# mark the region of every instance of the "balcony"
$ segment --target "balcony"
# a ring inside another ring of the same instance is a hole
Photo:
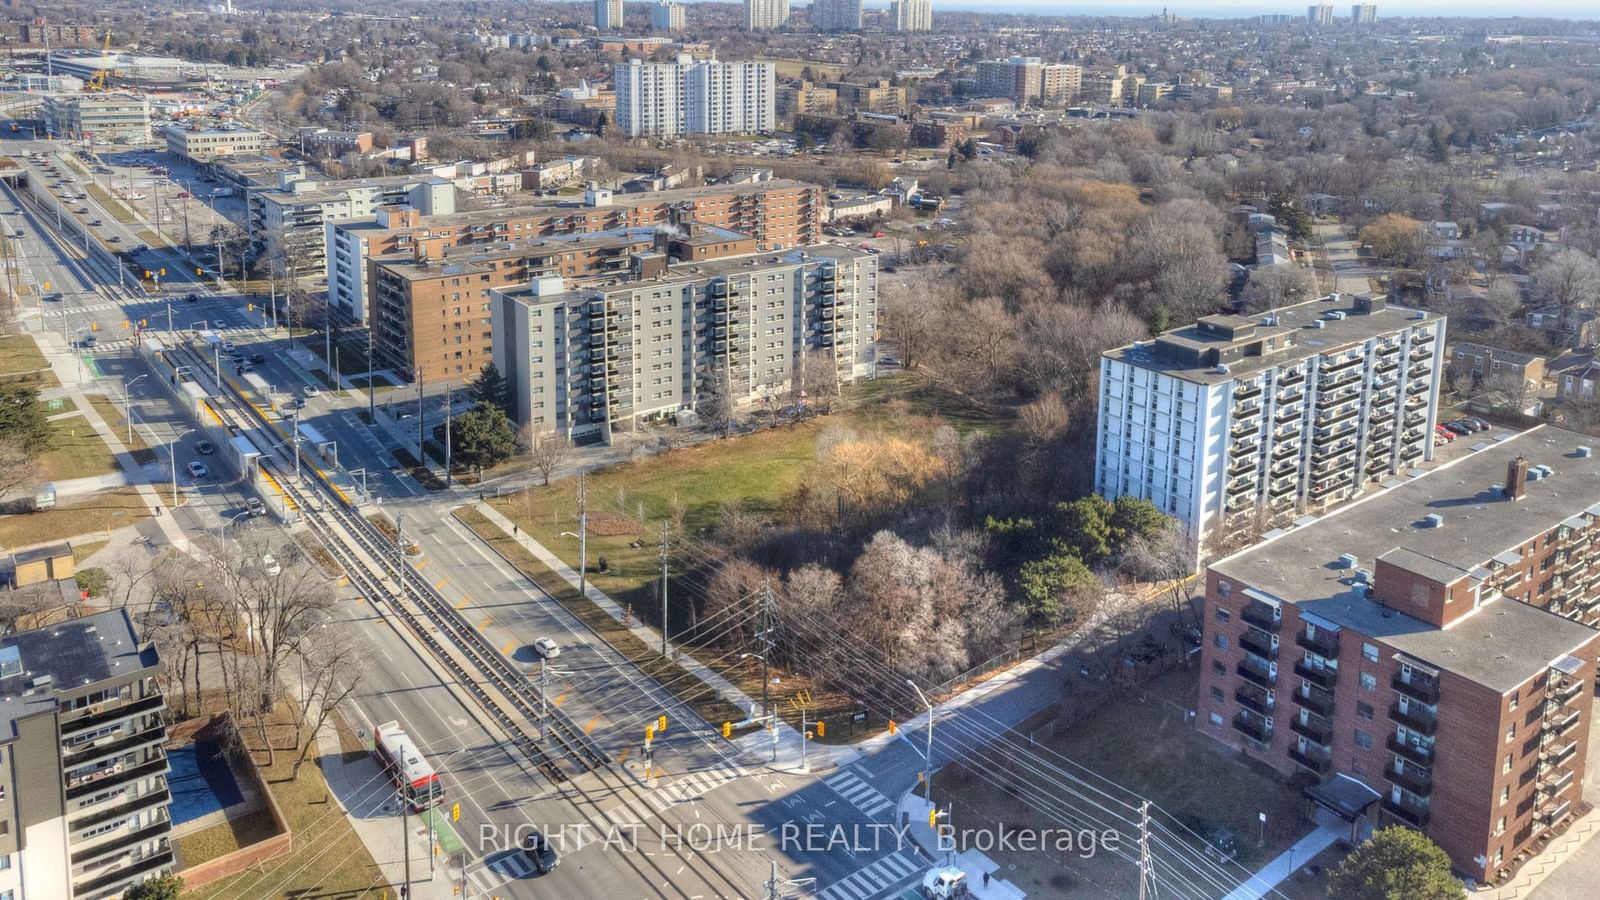
[[[1552,721],[1547,721],[1543,727],[1547,734],[1557,737],[1564,737],[1578,725],[1581,719],[1581,712],[1574,710],[1567,715]]]
[[[1426,767],[1431,767],[1434,762],[1432,747],[1426,744],[1416,744],[1400,741],[1396,735],[1391,734],[1387,737],[1386,746],[1392,752],[1404,758],[1409,762],[1413,762]]]
[[[158,723],[154,726],[131,735],[105,743],[97,743],[63,754],[63,768],[74,768],[99,759],[122,755],[132,750],[148,745],[162,743],[166,740],[166,727]]]
[[[1570,799],[1563,802],[1557,807],[1541,813],[1540,816],[1547,825],[1553,825],[1560,821],[1565,817],[1572,807],[1572,802]]]
[[[1284,460],[1293,457],[1298,456],[1300,447],[1298,441],[1292,440],[1286,441],[1281,441],[1275,445],[1272,451],[1271,456],[1274,461]]]
[[[1272,660],[1278,657],[1279,648],[1271,643],[1269,636],[1259,636],[1248,631],[1239,637],[1238,642],[1240,647],[1247,652],[1268,660]]]
[[[1299,406],[1281,406],[1275,412],[1273,421],[1279,425],[1299,420],[1303,414],[1303,408]]]
[[[1276,684],[1276,676],[1266,667],[1257,665],[1243,660],[1236,664],[1237,673],[1247,680],[1263,688],[1270,688]]]
[[[1296,635],[1296,642],[1299,646],[1327,659],[1336,659],[1339,654],[1338,632],[1329,633],[1326,629],[1320,629],[1314,637],[1304,631]]]
[[[1410,730],[1431,737],[1437,732],[1437,715],[1425,713],[1413,705],[1404,710],[1400,708],[1399,703],[1391,704],[1388,712],[1389,718],[1393,721],[1406,726]]]
[[[1264,715],[1271,715],[1275,708],[1274,696],[1269,692],[1241,686],[1234,691],[1234,697],[1236,701],[1247,708]]]
[[[1304,381],[1306,373],[1302,370],[1290,370],[1282,374],[1278,380],[1278,385],[1287,386],[1298,384]]]
[[[1331,766],[1331,756],[1313,752],[1303,752],[1296,746],[1291,746],[1288,751],[1289,757],[1299,765],[1319,775],[1325,775]]]
[[[1557,796],[1563,792],[1573,783],[1574,779],[1572,771],[1567,769],[1556,769],[1538,781],[1537,791],[1549,797]]]
[[[1331,724],[1324,724],[1308,719],[1302,720],[1299,716],[1290,720],[1290,729],[1323,746],[1331,746],[1332,734]]]
[[[1258,382],[1249,382],[1245,383],[1240,383],[1236,388],[1233,395],[1236,400],[1245,400],[1255,396],[1261,393],[1262,385]]]
[[[1580,679],[1567,679],[1564,683],[1559,683],[1548,692],[1557,703],[1565,704],[1571,701],[1585,690],[1585,682]]]
[[[1275,632],[1281,627],[1281,614],[1278,609],[1269,605],[1251,601],[1244,606],[1240,613],[1241,620],[1251,625],[1269,631]]]
[[[1422,796],[1428,796],[1432,791],[1431,771],[1422,767],[1408,766],[1403,770],[1399,769],[1392,760],[1386,767],[1384,774],[1387,779],[1412,793]]]
[[[98,711],[92,706],[89,714],[69,720],[62,721],[60,728],[63,738],[82,731],[98,727],[139,714],[165,709],[164,699],[162,695],[156,694],[135,701],[115,704]]]
[[[1253,420],[1240,421],[1235,423],[1230,430],[1230,435],[1235,438],[1238,438],[1259,432],[1259,423]]]
[[[1575,756],[1578,746],[1574,739],[1563,744],[1554,744],[1550,750],[1540,750],[1540,760],[1554,766],[1559,766],[1563,765]]]
[[[73,887],[75,896],[90,896],[113,887],[138,880],[174,864],[174,856],[171,848],[165,848],[135,863],[114,869],[87,881],[77,883]]]
[[[1233,718],[1232,722],[1235,729],[1261,743],[1266,743],[1270,741],[1272,733],[1271,729],[1266,726],[1264,722],[1241,712]]]
[[[124,833],[113,838],[86,848],[76,849],[71,853],[71,861],[73,865],[82,865],[118,853],[122,853],[141,843],[163,837],[171,832],[172,825],[169,819],[163,816],[157,821],[136,830]]]
[[[1396,672],[1391,681],[1392,688],[1397,691],[1431,706],[1436,706],[1439,701],[1439,686],[1437,680],[1426,678],[1413,674],[1409,680],[1402,677],[1402,673]]]
[[[1331,718],[1335,703],[1333,694],[1323,691],[1303,689],[1292,692],[1290,696],[1296,704],[1326,718]]]
[[[1382,803],[1383,809],[1402,823],[1418,829],[1426,828],[1430,820],[1430,813],[1426,808],[1418,807],[1405,802],[1396,803],[1389,797],[1384,797]]]
[[[126,816],[150,807],[170,802],[171,796],[169,789],[164,786],[150,792],[101,809],[94,809],[90,813],[69,820],[68,827],[70,831],[81,831],[102,823]]]
[[[146,762],[129,767],[118,766],[94,774],[67,787],[65,792],[68,800],[76,799],[93,794],[100,790],[154,775],[165,775],[169,770],[168,760],[163,755]]]
[[[1236,478],[1246,474],[1255,470],[1257,466],[1257,461],[1253,455],[1240,458],[1236,460],[1228,467],[1227,472],[1230,477]]]
[[[1328,690],[1333,689],[1337,679],[1337,669],[1330,667],[1320,667],[1310,662],[1308,658],[1303,657],[1294,667],[1294,672],[1301,677],[1322,688]]]

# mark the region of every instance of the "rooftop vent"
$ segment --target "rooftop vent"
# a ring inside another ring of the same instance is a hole
[[[1366,569],[1357,569],[1354,575],[1354,579],[1357,583],[1368,584],[1372,583],[1372,574],[1370,570]]]
[[[1314,329],[1321,329],[1325,327],[1325,323],[1319,319],[1317,320],[1313,320],[1307,323],[1304,327]]]
[[[1215,368],[1215,373],[1223,375],[1229,374],[1230,370],[1228,364],[1218,364]]]
[[[1335,311],[1330,311],[1324,315],[1324,318],[1330,320],[1342,320],[1346,318],[1346,312],[1339,310],[1333,310]]]
[[[1587,458],[1591,457],[1593,452],[1591,447],[1587,446],[1578,446],[1576,449],[1576,456],[1580,458]]]
[[[1438,528],[1443,526],[1443,516],[1437,513],[1430,513],[1422,519],[1422,527],[1429,528]]]
[[[1421,320],[1426,319],[1427,313],[1422,310],[1414,310],[1411,315],[1410,318],[1414,320]]]
[[[1548,478],[1554,476],[1554,471],[1552,467],[1547,464],[1542,464],[1533,468],[1538,472],[1542,478]]]
[[[1340,556],[1338,562],[1341,569],[1354,569],[1358,561],[1356,555],[1347,553]]]

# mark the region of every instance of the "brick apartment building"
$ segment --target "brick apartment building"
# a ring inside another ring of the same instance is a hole
[[[369,290],[367,261],[374,257],[414,253],[419,242],[431,242],[433,256],[459,244],[486,245],[510,240],[686,225],[691,222],[736,231],[754,238],[763,251],[820,243],[827,205],[821,186],[780,179],[756,183],[720,185],[617,196],[606,190],[588,190],[581,201],[561,200],[531,205],[430,216],[406,209],[377,210],[373,216],[327,224],[324,236],[330,303],[365,321]]]
[[[410,381],[419,377],[433,385],[471,380],[493,356],[490,322],[486,309],[492,289],[519,286],[542,277],[559,276],[575,286],[599,279],[628,278],[650,268],[652,256],[664,271],[668,257],[687,262],[756,252],[756,241],[732,231],[691,226],[692,232],[681,236],[650,228],[511,241],[486,247],[468,243],[444,250],[441,241],[419,241],[412,253],[369,259],[369,280],[373,293],[374,352],[383,365],[394,368]]]
[[[1423,830],[1447,851],[1459,873],[1488,881],[1580,805],[1600,634],[1592,627],[1600,618],[1600,461],[1577,433],[1541,426],[1497,443],[1210,565],[1206,579],[1198,728],[1285,775],[1308,772],[1320,782],[1306,791],[1314,818],[1359,840],[1372,828],[1393,822]]]

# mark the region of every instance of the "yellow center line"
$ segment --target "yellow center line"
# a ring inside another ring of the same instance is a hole
[[[589,719],[584,728],[584,730],[586,735],[591,734],[598,725],[600,721],[600,717],[596,716]]]
[[[515,645],[515,641],[509,641],[502,647],[501,651],[502,655],[509,655]]]
[[[463,596],[460,601],[456,604],[456,608],[459,609],[463,608],[471,602],[470,596]]]
[[[420,571],[426,568],[431,560],[427,559],[423,559],[414,566],[418,571]]]
[[[444,585],[448,584],[450,580],[449,576],[447,576],[438,582],[433,585],[434,589],[438,590],[442,589]]]
[[[492,617],[486,617],[478,626],[478,630],[482,630],[489,626],[492,622]]]

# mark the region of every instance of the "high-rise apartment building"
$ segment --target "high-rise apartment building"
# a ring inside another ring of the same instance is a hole
[[[1300,522],[1252,548],[1212,564],[1207,571],[1198,718],[1201,731],[1286,775],[1305,772],[1318,780],[1305,790],[1319,821],[1358,841],[1373,827],[1396,823],[1424,831],[1448,853],[1456,870],[1484,883],[1581,808],[1599,636],[1589,623],[1600,622],[1600,464],[1585,435],[1539,426],[1503,440],[1319,519]]]
[[[593,6],[594,12],[594,24],[596,29],[601,32],[618,30],[623,27],[624,15],[624,5],[623,0],[594,0]]]
[[[744,0],[746,23],[747,30],[774,30],[783,26],[788,20],[790,12],[789,0]]]
[[[1331,3],[1322,3],[1308,6],[1307,19],[1308,24],[1315,26],[1331,26],[1334,21],[1334,8]]]
[[[932,30],[932,9],[931,0],[890,0],[889,18],[891,29],[898,32],[924,32]]]
[[[1377,6],[1373,3],[1358,3],[1352,5],[1352,24],[1358,26],[1374,25],[1377,20]]]
[[[1076,65],[1066,64],[1051,64],[1042,66],[1040,76],[1040,92],[1039,99],[1044,106],[1059,106],[1071,103],[1079,96],[1082,90],[1082,68]]]
[[[1139,496],[1185,523],[1202,555],[1253,537],[1271,524],[1332,506],[1431,457],[1441,371],[1444,319],[1436,314],[1389,305],[1382,297],[1333,295],[1250,318],[1219,314],[1102,355],[1095,490],[1105,497]]]
[[[496,364],[510,385],[515,422],[575,438],[594,437],[609,441],[613,429],[697,408],[708,392],[718,392],[739,406],[765,399],[780,404],[806,372],[816,373],[820,364],[828,382],[845,383],[869,372],[876,319],[876,259],[872,255],[832,244],[649,270],[639,278],[576,289],[558,277],[537,279],[525,287],[490,290]]]
[[[163,750],[168,734],[162,716],[165,705],[156,680],[162,664],[153,645],[139,643],[126,610],[118,609],[0,638],[0,836],[0,897],[98,899],[120,897],[129,886],[175,869],[167,759]]]
[[[862,0],[813,0],[811,7],[811,18],[816,29],[825,32],[836,32],[860,30],[862,26]]]
[[[674,32],[683,30],[685,23],[685,10],[683,4],[672,0],[660,0],[651,10],[651,18],[650,22],[652,30]]]
[[[634,58],[615,67],[616,119],[618,127],[629,137],[767,132],[775,128],[775,66],[771,63],[696,60],[685,54],[673,62],[648,63]]]
[[[314,181],[298,174],[285,174],[275,189],[250,189],[247,194],[247,219],[248,253],[251,259],[265,259],[281,273],[289,276],[319,278],[328,275],[324,228],[329,224],[373,215],[378,209],[388,207],[410,207],[431,216],[455,212],[456,189],[447,179],[423,175],[323,181]],[[365,321],[365,311],[359,306],[336,306],[356,321]]]
[[[1020,105],[1037,102],[1046,105],[1058,105],[1073,101],[1082,90],[1083,71],[1079,66],[1064,64],[1046,64],[1038,57],[1015,56],[1004,60],[980,61],[977,65],[977,88],[980,96],[1010,98]]]

